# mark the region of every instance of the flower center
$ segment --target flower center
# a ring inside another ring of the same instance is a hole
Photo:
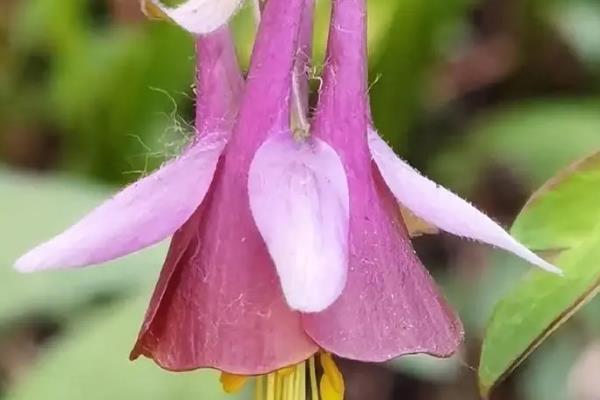
[[[297,364],[268,374],[255,377],[255,400],[342,400],[344,396],[344,383],[343,378],[332,357],[329,353],[320,353],[319,357],[322,371],[320,382],[317,378],[316,356]],[[221,373],[221,383],[225,392],[230,393],[236,393],[242,390],[249,377],[233,374]]]

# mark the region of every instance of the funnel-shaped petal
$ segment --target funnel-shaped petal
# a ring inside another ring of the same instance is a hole
[[[174,237],[137,342],[130,357],[147,356],[164,368],[177,371],[208,367],[243,375],[261,374],[299,362],[311,356],[318,349],[303,332],[299,314],[291,311],[282,295],[274,265],[256,228],[248,207],[246,189],[237,182],[235,171],[226,166],[217,173],[214,189],[198,211]]]
[[[320,312],[336,300],[345,285],[348,257],[349,198],[347,180],[343,166],[338,156],[330,146],[318,139],[299,142],[292,137],[291,132],[284,132],[268,139],[257,152],[250,168],[248,185],[251,210],[255,221],[275,264],[287,302],[291,308],[304,312]]]
[[[337,301],[323,312],[303,316],[305,330],[321,347],[343,357],[367,361],[382,361],[404,354],[423,352],[439,356],[448,356],[455,351],[462,339],[462,326],[437,290],[433,281],[416,256],[394,199],[372,164],[366,137],[368,122],[366,72],[366,20],[364,0],[335,0],[332,18],[327,63],[314,134],[331,145],[341,157],[348,177],[350,193],[350,251],[349,268],[346,287]]]
[[[151,358],[163,367],[174,370],[186,370],[204,367],[217,368],[231,373],[253,375],[272,371],[304,360],[316,351],[317,347],[302,330],[300,314],[291,310],[284,299],[273,262],[252,218],[248,194],[248,171],[256,150],[269,135],[281,131],[285,120],[289,121],[289,91],[303,0],[269,0],[265,8],[236,127],[220,163],[209,195],[194,215],[175,236],[132,355],[133,359],[141,354]]]
[[[425,353],[445,357],[454,353],[461,342],[463,333],[461,324],[438,291],[433,281],[415,254],[398,212],[396,202],[380,177],[366,178],[372,172],[353,168],[348,175],[361,174],[363,179],[351,179],[352,209],[350,246],[351,250],[347,285],[340,298],[324,312],[304,316],[304,326],[307,332],[322,348],[346,358],[372,362],[384,361],[404,354]]]
[[[560,273],[559,269],[544,260],[526,248],[490,218],[478,210],[473,206],[453,193],[425,177],[399,158],[387,144],[375,131],[369,130],[369,144],[374,160],[386,183],[398,201],[418,216],[439,228],[455,235],[477,240],[505,249],[542,268],[555,273]]]
[[[156,0],[142,0],[142,7],[145,13],[150,16],[160,18],[168,18],[186,30],[191,33],[200,35],[209,33],[226,24],[239,7],[243,0],[188,0],[176,7],[169,7]]]
[[[27,253],[16,262],[16,268],[22,271],[32,271],[53,268],[77,267],[101,263],[136,251],[156,243],[170,236],[190,217],[201,202],[209,189],[218,160],[225,145],[226,135],[218,133],[204,136],[194,144],[180,157],[170,162],[156,172],[136,182],[100,206],[63,233]]]

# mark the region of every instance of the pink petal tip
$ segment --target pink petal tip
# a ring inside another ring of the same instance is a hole
[[[78,267],[105,262],[131,253],[157,243],[171,235],[190,217],[203,200],[210,186],[217,163],[226,142],[226,134],[209,134],[200,139],[180,157],[170,162],[154,173],[134,183],[94,210],[80,221],[59,235],[30,251],[16,261],[15,268],[23,273],[49,269]]]

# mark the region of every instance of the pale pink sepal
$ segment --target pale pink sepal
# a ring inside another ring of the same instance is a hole
[[[17,260],[15,266],[19,271],[26,272],[49,269],[77,267],[100,263],[117,258],[155,244],[173,234],[193,213],[201,203],[207,192],[213,178],[217,163],[226,142],[227,135],[214,133],[202,137],[178,158],[170,162],[154,173],[134,183],[94,210],[73,226],[47,242],[35,248]]]
[[[243,0],[188,0],[176,7],[169,7],[157,0],[142,0],[142,5],[145,12],[150,16],[163,17],[167,17],[188,32],[199,35],[209,33],[226,24],[239,8]]]
[[[320,312],[332,304],[340,295],[345,285],[348,261],[349,195],[347,179],[342,163],[336,152],[322,140],[314,138],[304,141],[295,140],[289,131],[271,136],[258,150],[250,167],[248,185],[250,205],[254,220],[266,244],[277,270],[287,302],[292,309],[304,312]]]
[[[502,248],[515,254],[531,263],[551,272],[561,274],[561,270],[555,266],[547,262],[525,247],[491,219],[466,201],[422,175],[405,162],[401,160],[380,136],[371,128],[368,135],[369,139],[369,146],[374,160],[384,180],[398,201],[419,217],[443,230],[458,236],[469,238]]]

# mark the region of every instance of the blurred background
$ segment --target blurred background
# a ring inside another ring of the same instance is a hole
[[[139,399],[223,399],[215,373],[169,374],[145,360],[130,364],[127,359],[166,249],[164,245],[112,263],[102,269],[20,275],[10,269],[15,258],[26,249],[63,229],[119,187],[150,171],[177,153],[190,135],[193,116],[193,46],[190,38],[169,24],[145,21],[135,0],[0,0],[0,400]],[[370,59],[372,107],[376,125],[402,156],[431,177],[471,200],[507,227],[533,190],[570,162],[600,148],[600,0],[370,0]],[[462,352],[448,361],[415,356],[380,365],[340,362],[347,380],[347,399],[477,400],[476,368],[483,329],[494,304],[529,267],[514,257],[443,234],[415,239],[417,250],[464,321],[467,334]],[[600,399],[600,304],[594,301],[548,340],[495,394],[495,399],[514,400]],[[243,10],[233,22],[242,64],[247,65],[253,34],[249,10]],[[322,61],[328,1],[319,1],[316,59]]]

